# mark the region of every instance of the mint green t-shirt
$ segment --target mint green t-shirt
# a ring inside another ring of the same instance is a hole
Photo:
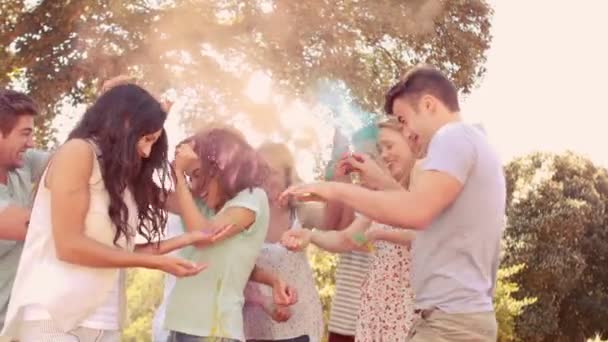
[[[208,268],[195,276],[178,279],[170,296],[165,319],[165,329],[201,337],[222,337],[245,341],[242,310],[244,303],[244,290],[266,236],[269,223],[269,205],[266,193],[260,188],[242,190],[234,198],[227,202],[219,213],[231,207],[242,207],[253,211],[256,215],[255,221],[249,228],[234,236],[210,247],[199,249],[192,247],[184,248],[181,253],[182,257],[195,262],[208,263]]]
[[[10,206],[31,207],[33,196],[32,192],[34,183],[39,179],[47,163],[49,153],[37,150],[29,149],[24,156],[24,166],[9,172],[7,184],[0,184],[0,211]],[[19,260],[23,245],[23,241],[0,240],[0,330],[3,326],[14,279],[16,275]]]

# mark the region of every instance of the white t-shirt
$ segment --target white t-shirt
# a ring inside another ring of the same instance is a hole
[[[464,186],[454,202],[438,216],[433,221],[426,229],[418,232],[413,243],[413,264],[412,283],[416,297],[416,304],[420,309],[436,307],[448,313],[488,312],[493,310],[493,298],[499,262],[500,243],[505,222],[506,188],[502,163],[497,154],[487,141],[485,134],[478,128],[462,122],[456,122],[445,125],[437,131],[430,141],[427,156],[422,166],[423,171],[437,171],[448,174],[458,180]]]

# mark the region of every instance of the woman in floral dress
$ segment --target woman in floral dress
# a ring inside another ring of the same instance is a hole
[[[372,222],[368,219],[358,215],[351,225],[343,231],[291,230],[283,234],[282,243],[291,250],[301,250],[311,242],[323,249],[333,252],[342,252],[350,250],[366,250],[371,252],[369,273],[363,287],[356,328],[355,341],[360,342],[397,342],[406,341],[410,329],[416,317],[414,311],[414,294],[410,284],[410,244],[414,237],[414,233],[408,230],[398,229]],[[386,187],[397,186],[408,187],[410,175],[415,162],[415,157],[400,131],[401,127],[398,122],[390,120],[379,125],[378,148],[380,156],[393,179],[386,183]],[[345,163],[337,165],[343,170]]]

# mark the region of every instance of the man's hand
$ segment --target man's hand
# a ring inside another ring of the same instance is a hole
[[[335,199],[334,182],[319,182],[317,183],[303,184],[291,186],[283,192],[279,198],[279,200],[288,196],[293,196],[296,200],[303,201],[319,200],[326,201]]]

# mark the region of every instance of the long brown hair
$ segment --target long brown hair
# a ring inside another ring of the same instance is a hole
[[[108,213],[112,222],[116,226],[115,245],[121,236],[125,236],[128,240],[131,234],[128,225],[129,211],[123,197],[125,189],[131,190],[138,209],[137,232],[148,240],[159,240],[167,220],[168,214],[163,205],[168,192],[167,184],[169,179],[168,148],[167,136],[163,128],[167,115],[157,100],[143,88],[133,84],[117,85],[101,95],[97,100],[85,113],[80,121],[69,135],[68,139],[82,139],[94,141],[100,151],[98,156],[101,172],[110,200]],[[137,144],[141,137],[161,130],[161,135],[152,147],[149,158],[142,158],[138,155]],[[154,176],[158,177],[160,186],[154,182]]]

